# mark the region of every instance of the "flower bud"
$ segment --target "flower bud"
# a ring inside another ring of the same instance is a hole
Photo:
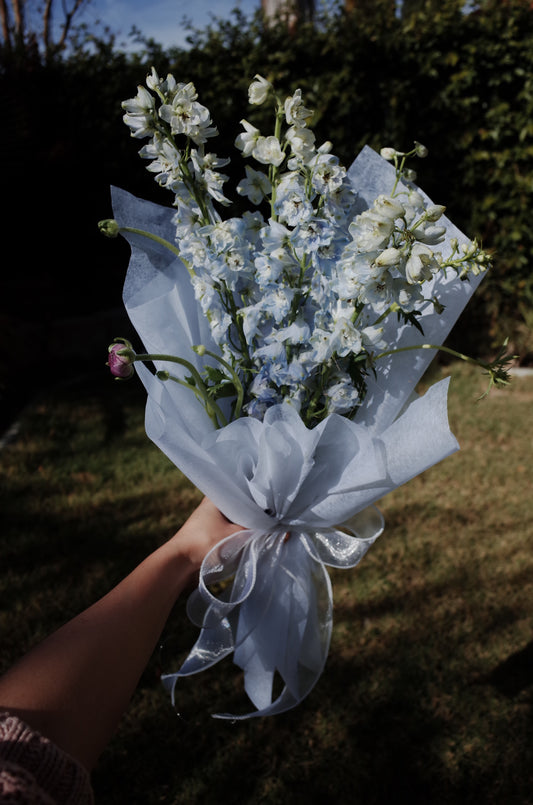
[[[394,159],[398,152],[393,148],[389,147],[385,147],[381,149],[380,154],[382,158],[388,161],[392,161]]]
[[[106,219],[99,222],[98,225],[99,231],[105,236],[109,238],[115,238],[119,235],[120,229],[119,225],[117,221],[113,219]]]
[[[434,204],[427,207],[425,215],[426,220],[432,222],[436,222],[444,214],[446,207],[442,205]]]
[[[112,374],[115,378],[124,380],[130,378],[134,373],[133,363],[134,357],[134,353],[129,342],[116,342],[108,348],[109,357],[107,364]]]
[[[424,158],[428,156],[428,151],[427,147],[420,143],[416,141],[414,142],[416,155],[420,158]]]
[[[379,256],[375,259],[374,264],[381,267],[387,267],[391,266],[396,265],[400,262],[401,258],[401,253],[396,247],[390,247],[383,250]]]
[[[206,351],[206,349],[205,345],[201,344],[200,345],[196,345],[192,347],[193,350],[197,355],[201,357],[205,355]]]

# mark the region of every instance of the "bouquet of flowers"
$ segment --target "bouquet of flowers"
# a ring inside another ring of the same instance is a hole
[[[177,678],[199,672],[231,654],[244,673],[244,688],[255,709],[251,714],[217,714],[230,719],[279,713],[296,706],[313,688],[326,662],[332,625],[332,591],[326,567],[354,568],[383,530],[383,519],[374,502],[459,448],[447,421],[447,380],[436,384],[422,397],[414,396],[414,388],[489,266],[488,257],[477,242],[469,242],[415,184],[406,158],[428,154],[418,142],[409,154],[385,147],[379,155],[366,146],[348,171],[332,153],[331,143],[317,145],[301,91],[282,99],[268,80],[256,75],[249,88],[250,104],[272,104],[274,131],[266,136],[245,119],[235,144],[246,160],[244,176],[235,190],[252,207],[241,215],[223,217],[226,160],[207,150],[206,143],[217,133],[207,108],[198,101],[195,86],[152,72],[136,97],[124,102],[124,119],[133,137],[148,140],[139,151],[158,184],[173,193],[173,207],[165,208],[113,188],[113,219],[100,223],[105,234],[126,236],[132,251],[124,289],[124,304],[146,350],[137,354],[129,342],[118,338],[109,348],[109,365],[114,376],[126,378],[137,372],[147,391],[146,433],[184,473],[232,521],[246,527],[217,545],[204,559],[198,586],[188,601],[188,617],[201,628],[198,640],[180,669],[162,679],[173,695]],[[485,367],[493,383],[507,382],[502,355]],[[277,673],[283,681],[282,693],[274,699],[273,682]]]

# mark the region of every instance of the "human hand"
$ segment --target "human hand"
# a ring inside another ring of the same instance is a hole
[[[193,573],[198,571],[205,556],[213,546],[231,534],[243,529],[243,527],[228,520],[208,498],[204,498],[187,520],[170,541],[169,545],[179,550],[181,554],[185,556],[191,564]]]

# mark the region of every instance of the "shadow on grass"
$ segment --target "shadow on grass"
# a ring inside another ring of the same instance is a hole
[[[497,666],[488,674],[477,681],[481,684],[487,684],[491,685],[504,695],[513,698],[523,691],[533,686],[533,640],[522,649],[513,653],[505,660]]]
[[[532,717],[523,707],[521,712],[496,704],[494,713],[486,712],[494,703],[487,691],[475,687],[462,674],[461,645],[455,637],[442,641],[448,624],[428,610],[426,601],[436,594],[454,598],[459,588],[453,582],[438,589],[430,584],[402,605],[417,616],[415,627],[395,630],[357,648],[358,625],[385,613],[399,613],[398,599],[393,597],[371,605],[336,607],[336,624],[349,623],[354,636],[352,652],[334,644],[323,675],[312,694],[296,709],[278,717],[231,723],[211,719],[209,713],[220,711],[246,712],[239,707],[242,679],[230,661],[223,661],[211,670],[177,683],[177,717],[153,673],[114,742],[102,759],[94,779],[99,805],[170,803],[177,805],[257,803],[303,805],[324,802],[408,805],[527,805],[531,783],[531,747],[517,753],[516,733],[525,737]],[[172,626],[174,631],[166,646],[172,671],[178,667],[196,636],[180,609]],[[483,628],[490,631],[494,624],[485,622]]]
[[[439,739],[443,730],[443,722],[413,699],[413,680],[405,663],[392,672],[386,693],[374,698],[359,695],[352,664],[336,660],[326,673],[326,678],[309,699],[295,711],[273,718],[233,724],[199,718],[195,722],[181,720],[164,713],[147,712],[125,732],[102,760],[95,777],[97,800],[102,805],[127,801],[139,805],[157,801],[173,803],[289,803],[294,804],[334,802],[341,803],[447,803],[464,801],[448,780],[447,770],[438,756]],[[146,800],[147,791],[157,791],[157,796]],[[123,796],[125,779],[129,794]]]

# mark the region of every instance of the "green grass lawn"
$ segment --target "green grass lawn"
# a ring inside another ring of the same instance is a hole
[[[187,620],[180,600],[120,728],[93,776],[98,805],[232,803],[360,803],[366,805],[397,803],[526,805],[533,802],[533,493],[532,483],[533,378],[515,378],[510,389],[477,401],[486,384],[479,372],[460,365],[433,369],[431,381],[451,372],[450,421],[463,450],[380,501],[387,529],[356,570],[331,572],[335,603],[333,640],[325,672],[313,692],[298,709],[277,717],[234,724],[212,720],[209,714],[236,702],[241,680],[230,662],[177,685],[177,715],[159,681],[160,671],[177,669],[197,634]],[[1,665],[6,667],[31,645],[103,594],[153,548],[173,533],[201,498],[188,482],[146,438],[143,427],[144,395],[137,383],[113,383],[106,377],[82,379],[41,396],[23,413],[18,437],[0,453],[0,489],[3,523],[0,539],[0,593]]]

